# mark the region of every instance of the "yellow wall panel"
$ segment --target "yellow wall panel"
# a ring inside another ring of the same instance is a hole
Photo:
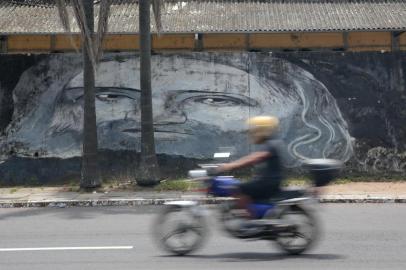
[[[249,47],[252,48],[261,48],[259,49],[266,48],[292,48],[296,46],[292,41],[290,34],[250,34],[249,39]]]
[[[349,46],[348,51],[357,52],[377,51],[380,52],[389,52],[393,49],[389,46],[361,46],[357,47],[350,47]]]
[[[366,46],[391,46],[391,40],[392,42],[391,33],[389,32],[350,32],[348,35],[348,43],[349,47]]]
[[[130,50],[138,50],[139,48],[139,39],[138,35],[109,35],[107,36],[106,36],[103,43],[103,47],[105,50],[116,51],[125,50],[123,51]]]
[[[75,35],[71,37],[68,35],[57,35],[53,38],[55,39],[54,44],[53,50],[62,51],[69,50],[73,50],[81,48],[81,39],[79,35]]]
[[[206,49],[246,49],[247,45],[247,35],[245,34],[203,34],[203,48]]]
[[[51,48],[51,36],[49,35],[10,35],[12,36],[8,36],[7,43],[7,47],[8,51],[35,51],[50,50]]]
[[[183,35],[153,35],[152,38],[152,48],[157,50],[162,49],[194,49],[195,45],[195,39],[194,34],[187,34]]]
[[[402,46],[406,46],[406,33],[402,33],[399,37],[399,45]]]
[[[344,47],[343,33],[304,33],[302,34],[297,34],[299,46],[305,48],[323,48],[321,47],[329,48],[333,48]]]
[[[297,48],[335,48],[344,46],[344,42],[342,33],[283,33],[277,34],[269,33],[265,34],[250,34],[250,48],[290,48],[288,49]]]
[[[235,50],[258,49],[294,49],[307,48],[312,49],[337,48],[344,47],[344,33],[269,33],[235,34],[218,34],[203,34],[202,37],[203,50]],[[12,52],[59,51],[70,51],[74,49],[68,35],[9,35],[6,40],[6,50]],[[379,51],[383,50],[387,51],[391,51],[391,33],[387,32],[349,32],[347,38],[348,50],[353,51]],[[182,50],[189,51],[195,49],[196,43],[194,34],[164,34],[159,36],[155,35],[152,36],[152,48],[156,50]],[[138,35],[107,35],[103,44],[105,51],[126,51],[139,50],[139,39]],[[399,45],[402,50],[406,50],[406,33],[399,36]],[[74,35],[73,42],[79,49],[81,44],[79,35]]]

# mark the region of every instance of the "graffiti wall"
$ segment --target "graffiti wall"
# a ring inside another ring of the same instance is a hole
[[[383,171],[404,172],[406,168],[405,150],[406,138],[405,126],[400,123],[406,123],[405,92],[403,85],[404,55],[380,54],[338,54],[303,53],[299,54],[239,53],[189,53],[152,55],[152,79],[155,135],[157,152],[168,159],[199,160],[210,159],[215,151],[222,147],[232,147],[235,158],[255,149],[247,141],[245,119],[257,115],[277,115],[281,121],[279,136],[286,142],[286,165],[296,169],[305,158],[335,158],[347,162],[349,170],[363,172],[378,172]],[[63,55],[25,56],[25,66],[12,61],[14,56],[0,56],[0,63],[7,63],[8,69],[3,67],[0,77],[0,102],[11,106],[0,115],[2,131],[0,142],[0,179],[10,178],[14,169],[30,167],[29,163],[41,164],[38,167],[47,167],[47,161],[58,160],[58,173],[63,176],[65,168],[75,171],[72,161],[81,155],[81,137],[83,122],[83,73],[80,55]],[[104,57],[96,72],[96,107],[99,147],[106,155],[102,160],[108,161],[110,157],[119,163],[121,153],[137,153],[140,148],[140,68],[138,56],[127,54],[111,54]],[[9,68],[16,79],[11,83]],[[37,169],[35,173],[41,179],[41,173]],[[49,173],[52,169],[43,168]]]

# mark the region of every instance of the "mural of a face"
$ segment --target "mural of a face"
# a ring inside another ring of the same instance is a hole
[[[245,119],[255,115],[277,115],[281,121],[281,136],[286,140],[290,157],[290,164],[295,164],[295,160],[310,157],[333,157],[347,160],[352,152],[351,143],[346,124],[333,98],[324,85],[303,69],[282,59],[271,58],[268,63],[257,63],[254,68],[246,69],[216,61],[209,61],[187,56],[163,56],[157,55],[152,57],[152,80],[155,133],[157,152],[196,158],[210,158],[219,147],[235,147],[237,156],[246,153],[250,150],[245,132]],[[40,96],[38,106],[28,114],[23,116],[24,126],[9,134],[8,141],[16,141],[23,143],[27,152],[39,151],[40,155],[67,157],[80,155],[83,108],[83,73],[75,67],[59,87],[51,87]],[[139,150],[140,138],[140,102],[139,57],[122,56],[103,59],[96,72],[96,108],[99,144],[100,148],[115,150]]]

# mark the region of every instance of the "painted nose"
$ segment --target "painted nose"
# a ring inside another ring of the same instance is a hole
[[[186,122],[186,116],[184,112],[177,110],[172,110],[168,111],[165,111],[158,115],[159,116],[154,117],[154,124],[157,125],[163,125],[178,124],[182,124]]]

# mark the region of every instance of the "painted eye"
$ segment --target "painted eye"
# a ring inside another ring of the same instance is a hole
[[[95,96],[99,101],[108,102],[113,102],[118,101],[125,98],[137,101],[139,100],[139,89],[128,88],[108,87],[95,87]],[[75,88],[68,88],[64,89],[64,93],[63,98],[67,101],[75,102],[83,98],[83,87],[77,87]]]
[[[178,93],[175,97],[175,101],[180,104],[192,106],[196,104],[203,104],[209,106],[218,107],[257,106],[257,102],[249,97],[243,95],[223,92],[216,92],[193,90],[185,90]]]
[[[223,96],[206,96],[204,97],[197,97],[193,99],[194,102],[208,105],[215,106],[235,106],[243,104],[243,101],[233,97]]]
[[[113,101],[117,101],[119,99],[123,97],[123,96],[115,94],[97,94],[96,97],[101,101],[108,101],[112,102]]]

